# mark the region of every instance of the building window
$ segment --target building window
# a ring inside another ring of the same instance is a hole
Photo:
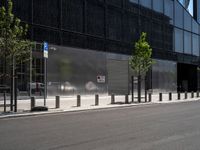
[[[197,22],[193,19],[192,20],[192,32],[198,34],[199,34],[199,26]]]
[[[163,6],[163,0],[153,0],[153,9],[158,12],[163,13],[163,8],[164,4]]]
[[[185,31],[184,31],[184,53],[188,54],[192,54],[192,44],[191,39],[192,41],[191,34],[192,33]]]
[[[73,30],[71,31],[83,32],[83,1],[81,0],[63,0],[62,3],[62,28],[64,29]]]
[[[193,43],[193,55],[199,56],[199,50],[200,52],[199,47],[199,36],[195,34],[193,34],[192,37],[193,41],[192,39]]]
[[[183,28],[183,13],[184,9],[181,5],[181,4],[176,1],[175,2],[175,26],[182,28]]]
[[[143,5],[143,6],[151,9],[152,4],[151,1],[152,0],[140,0],[140,4]]]
[[[52,27],[56,27],[58,28],[60,24],[59,5],[60,5],[59,0],[34,0],[33,3],[33,19],[34,23],[48,26]]]
[[[192,22],[192,18],[188,12],[186,11],[184,11],[184,29],[190,31],[191,31],[191,30],[192,26],[191,28]]]
[[[87,4],[87,33],[99,36],[104,36],[104,8],[101,6],[99,6],[95,4],[92,4],[91,2]]]
[[[174,32],[175,34],[174,38],[175,36],[175,52],[183,53],[183,31],[177,28],[175,28],[175,32]]]
[[[108,28],[107,27],[108,33],[109,40],[110,39],[117,40],[121,40],[121,20],[122,22],[121,17],[121,13],[112,9],[113,10],[109,10],[108,13],[108,17],[107,21],[108,20],[107,24]]]
[[[173,24],[174,16],[174,2],[171,0],[164,0],[164,14],[170,18],[170,23]]]

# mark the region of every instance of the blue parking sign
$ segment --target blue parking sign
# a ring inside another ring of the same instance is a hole
[[[48,51],[48,43],[46,42],[44,42],[44,51]]]
[[[42,55],[46,58],[48,58],[48,43],[46,42],[44,42],[43,53],[45,55]]]

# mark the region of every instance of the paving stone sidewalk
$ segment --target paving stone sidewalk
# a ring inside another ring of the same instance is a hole
[[[65,96],[67,97],[61,96],[60,99],[60,108],[56,109],[55,108],[55,97],[50,97],[46,100],[46,104],[49,109],[48,112],[30,112],[31,103],[29,99],[22,100],[18,100],[18,112],[16,113],[9,112],[9,105],[7,108],[8,113],[3,113],[3,109],[2,104],[3,106],[3,101],[0,101],[0,106],[1,104],[0,111],[0,118],[2,118],[12,116],[20,116],[29,115],[44,114],[49,113],[66,112],[79,111],[97,109],[115,108],[120,107],[127,107],[145,105],[154,104],[175,103],[186,102],[199,100],[200,98],[196,96],[198,95],[194,92],[194,98],[191,98],[193,94],[189,93],[188,93],[187,97],[189,98],[185,99],[185,93],[181,93],[180,95],[180,99],[179,101],[177,93],[172,93],[172,99],[170,102],[169,97],[169,93],[164,93],[166,94],[162,94],[162,101],[159,100],[159,94],[153,94],[152,97],[152,101],[150,102],[145,102],[144,98],[142,98],[142,102],[140,103],[137,102],[137,98],[134,98],[134,102],[132,103],[131,95],[129,95],[129,104],[125,104],[125,96],[115,96],[115,104],[111,104],[111,96],[105,95],[99,95],[99,105],[95,107],[95,95],[81,96],[81,106],[77,108],[77,97],[75,96]],[[44,99],[40,98],[36,99],[36,106],[44,106]],[[7,101],[8,106],[10,102],[9,100],[8,100]],[[149,100],[148,96],[146,100]]]

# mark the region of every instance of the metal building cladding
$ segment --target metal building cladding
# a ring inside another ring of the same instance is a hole
[[[49,43],[49,57],[47,61],[47,85],[48,95],[68,95],[80,93],[82,94],[103,93],[126,94],[130,92],[132,71],[129,66],[128,60],[132,52],[135,43],[138,39],[141,32],[147,32],[148,37],[148,41],[153,49],[153,57],[156,61],[148,75],[146,81],[146,88],[150,89],[154,92],[161,91],[194,91],[199,90],[200,84],[199,62],[200,48],[200,33],[198,20],[200,20],[198,11],[200,6],[200,2],[197,0],[190,1],[176,0],[13,0],[15,15],[22,19],[24,23],[28,23],[30,28],[28,38],[38,43],[33,50],[33,58],[32,65],[26,64],[22,64],[18,71],[18,89],[21,91],[29,91],[28,85],[38,83],[44,83],[44,62],[42,52],[42,43],[45,41]],[[32,94],[36,94],[41,89],[35,89]],[[30,73],[30,66],[33,68]],[[3,84],[3,80],[0,80],[1,84]]]

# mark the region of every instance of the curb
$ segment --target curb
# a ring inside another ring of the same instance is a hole
[[[40,116],[51,115],[55,114],[70,113],[86,112],[91,111],[103,110],[114,109],[118,109],[122,108],[135,107],[143,106],[154,105],[158,105],[155,103],[150,102],[148,103],[132,104],[133,105],[128,104],[123,106],[122,105],[103,107],[98,107],[100,108],[96,107],[96,108],[94,107],[89,109],[81,108],[83,109],[67,110],[59,109],[56,111],[37,112],[20,113],[11,113],[13,114],[6,113],[6,115],[2,114],[1,116],[0,114],[0,120],[3,119],[21,118],[23,117]],[[50,108],[49,110],[51,110]]]
[[[190,102],[199,102],[200,100],[200,99],[194,99],[196,100],[183,101],[165,102],[150,102],[144,103],[130,104],[118,105],[114,105],[108,104],[107,107],[100,107],[84,108],[85,107],[79,109],[75,109],[69,110],[71,109],[66,110],[62,109],[54,109],[55,111],[36,112],[32,112],[16,113],[13,112],[9,113],[2,113],[0,116],[0,120],[3,119],[11,119],[18,118],[39,116],[52,115],[67,113],[72,113],[85,112],[101,110],[117,109],[124,108],[136,107],[157,105],[172,104],[176,104]],[[50,108],[49,110],[54,110]]]

